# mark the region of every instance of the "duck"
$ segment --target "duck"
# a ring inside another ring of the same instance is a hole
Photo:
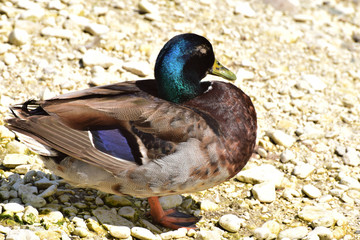
[[[7,127],[16,133],[18,139],[27,145],[29,149],[40,155],[46,167],[75,187],[93,188],[107,193],[148,199],[150,214],[154,222],[169,229],[188,228],[195,228],[199,218],[175,209],[163,210],[158,197],[177,194],[198,192],[215,186],[233,177],[246,165],[252,154],[255,146],[257,126],[256,111],[250,97],[232,83],[236,78],[235,74],[221,64],[215,57],[212,45],[205,37],[192,33],[186,33],[175,36],[166,43],[159,53],[155,64],[154,79],[130,81],[95,87],[68,93],[45,100],[31,100],[11,106],[12,117],[6,119]],[[215,75],[230,81],[200,81],[208,74]]]

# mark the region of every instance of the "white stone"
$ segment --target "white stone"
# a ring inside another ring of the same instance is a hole
[[[278,238],[281,239],[286,239],[284,238],[293,239],[301,239],[305,237],[308,233],[308,231],[307,227],[301,226],[300,227],[290,228],[284,230],[280,232]]]
[[[22,194],[21,197],[22,201],[26,204],[28,204],[34,207],[39,208],[40,208],[46,205],[46,200],[43,198],[39,196],[31,194]]]
[[[180,229],[173,231],[165,232],[160,234],[161,239],[164,240],[181,239],[185,239],[187,233],[187,229],[183,228],[180,228]]]
[[[140,77],[144,77],[149,75],[150,73],[151,75],[151,69],[149,63],[142,61],[140,62],[128,62],[124,63],[122,67],[127,71],[128,71],[139,76]]]
[[[52,185],[49,187],[37,196],[44,198],[54,195],[57,191],[57,185]]]
[[[107,34],[105,33],[109,32],[109,27],[105,25],[95,23],[91,23],[87,25],[86,25],[84,29],[87,32],[93,35],[98,35]]]
[[[330,216],[326,216],[316,219],[310,223],[314,227],[332,227],[335,223],[335,221],[334,217]]]
[[[130,206],[127,206],[120,208],[118,212],[119,215],[128,219],[132,219],[134,218],[136,213],[135,209]]]
[[[314,172],[316,168],[313,165],[305,163],[300,163],[294,167],[293,174],[299,178],[304,179]]]
[[[71,30],[63,29],[59,28],[47,27],[46,27],[41,30],[41,34],[44,36],[50,37],[54,37],[66,39],[71,39],[73,36],[73,34]]]
[[[239,181],[254,184],[265,182],[273,182],[276,186],[280,187],[284,177],[284,173],[280,171],[275,167],[273,165],[267,164],[263,164],[263,165],[255,167],[242,171],[239,172],[236,176],[236,177]]]
[[[95,208],[97,209],[92,210],[92,214],[96,217],[101,224],[106,224],[118,226],[125,226],[130,227],[130,228],[134,226],[134,224],[126,219],[109,210],[104,209],[100,208]]]
[[[131,231],[129,227],[124,226],[120,226],[106,225],[106,226],[109,231],[110,235],[116,238],[125,239],[129,238],[131,235]]]
[[[96,65],[100,66],[104,68],[107,68],[117,63],[119,63],[119,60],[115,58],[111,57],[108,56],[97,50],[93,50],[91,49],[87,51],[86,52],[82,58],[84,66],[96,66]]]
[[[253,233],[255,238],[261,240],[262,240],[271,239],[269,238],[272,234],[269,229],[264,227],[259,227],[261,228],[256,228]]]
[[[32,162],[32,161],[31,157],[26,155],[20,154],[7,154],[3,160],[1,164],[8,168],[14,168],[20,165],[25,165]]]
[[[354,178],[346,175],[345,173],[341,172],[338,175],[338,177],[340,181],[340,183],[349,187],[349,189],[354,189],[360,191],[360,182]]]
[[[243,68],[241,68],[237,71],[236,75],[237,77],[237,81],[247,80],[252,79],[256,76],[255,75],[252,71],[247,70]]]
[[[38,210],[32,206],[26,206],[24,211],[24,215],[22,216],[22,220],[26,223],[31,224],[38,223],[40,221],[39,216]]]
[[[48,2],[47,8],[51,10],[60,10],[64,7],[63,6],[60,0],[52,0]]]
[[[9,35],[9,42],[14,45],[18,46],[23,45],[29,42],[29,35],[25,30],[21,29],[19,29],[15,28]]]
[[[306,239],[316,239],[316,235],[318,238],[318,239],[325,240],[332,240],[333,238],[333,234],[331,230],[332,229],[326,228],[328,227],[323,227],[319,226],[321,227],[316,227],[314,230],[309,233]],[[312,238],[313,237],[315,238]]]
[[[14,139],[15,138],[15,134],[3,125],[0,125],[0,138]]]
[[[174,208],[180,205],[181,205],[182,201],[182,197],[179,195],[169,195],[171,196],[167,196],[159,197],[159,201],[163,209],[169,209]]]
[[[321,91],[325,89],[327,85],[317,76],[312,74],[302,74],[302,80],[303,80],[309,84],[312,88],[313,90],[317,91]]]
[[[276,144],[289,148],[290,147],[295,143],[296,139],[293,137],[280,130],[276,130],[274,131],[270,131],[266,133]]]
[[[63,220],[64,216],[63,215],[60,211],[51,211],[45,215],[42,215],[41,217],[45,222],[56,223]]]
[[[250,18],[256,17],[256,13],[251,7],[249,3],[250,2],[237,2],[235,8],[234,13],[236,14],[240,14]]]
[[[131,234],[132,236],[141,240],[157,240],[157,237],[149,230],[145,228],[139,227],[135,227],[131,228]]]
[[[287,149],[286,150],[282,152],[280,156],[280,160],[282,163],[286,163],[295,159],[295,155],[291,150]]]
[[[275,184],[272,182],[262,182],[264,183],[257,184],[252,188],[252,192],[255,198],[261,202],[268,203],[272,202],[276,199]]]
[[[231,214],[225,214],[227,215],[223,215],[219,220],[219,225],[226,230],[230,232],[235,232],[239,231],[242,221],[240,218],[235,215]]]
[[[319,198],[321,195],[321,191],[317,188],[314,186],[310,184],[306,184],[308,185],[303,186],[302,191],[309,197],[315,199],[315,198]]]
[[[84,238],[88,236],[89,234],[89,232],[87,228],[81,227],[75,227],[74,231],[72,232],[73,234],[78,236],[82,238]]]
[[[204,211],[214,211],[218,209],[219,209],[219,205],[209,200],[205,199],[202,201],[201,201],[200,205],[200,209]]]
[[[356,151],[356,149],[349,147],[348,146],[347,151],[342,157],[344,164],[351,166],[356,167],[360,165],[360,161],[359,152]]]
[[[16,64],[18,60],[15,54],[14,54],[10,52],[6,52],[4,55],[4,61],[6,65],[12,66]]]
[[[139,9],[141,13],[157,13],[158,11],[159,10],[155,7],[156,6],[152,4],[146,0],[141,0],[138,5]]]
[[[17,203],[8,203],[3,205],[4,210],[14,213],[16,213],[23,212],[25,208],[21,205]]]
[[[7,233],[6,240],[40,240],[40,239],[33,231],[26,229],[15,229],[17,230],[12,230]]]

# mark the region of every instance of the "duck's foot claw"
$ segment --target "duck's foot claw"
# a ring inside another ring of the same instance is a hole
[[[171,209],[164,211],[162,208],[158,199],[158,197],[150,197],[148,199],[150,207],[150,214],[155,222],[165,227],[172,229],[186,228],[189,229],[195,229],[197,228],[195,224],[201,219],[188,214],[187,214],[180,212],[175,209]]]

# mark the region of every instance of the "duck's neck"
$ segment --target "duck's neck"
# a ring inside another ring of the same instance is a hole
[[[189,63],[189,59],[184,53],[186,46],[179,45],[177,46],[173,46],[170,48],[166,48],[167,46],[161,51],[156,62],[155,69],[155,77],[157,82],[159,97],[167,100],[172,102],[179,103],[184,102],[193,98],[201,94],[202,90],[200,83],[200,80],[205,76],[199,76],[199,73],[192,68],[191,59]]]

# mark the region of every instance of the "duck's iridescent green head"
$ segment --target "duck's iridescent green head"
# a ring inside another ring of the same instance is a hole
[[[205,77],[208,73],[220,76],[229,80],[235,80],[237,76],[221,65],[215,58],[212,46],[206,38],[195,34],[188,33],[186,34],[177,35],[167,42],[158,55],[155,66],[155,78],[157,82],[159,95],[164,99],[172,102],[179,103],[189,100],[199,95],[204,91],[200,84],[201,79]]]

